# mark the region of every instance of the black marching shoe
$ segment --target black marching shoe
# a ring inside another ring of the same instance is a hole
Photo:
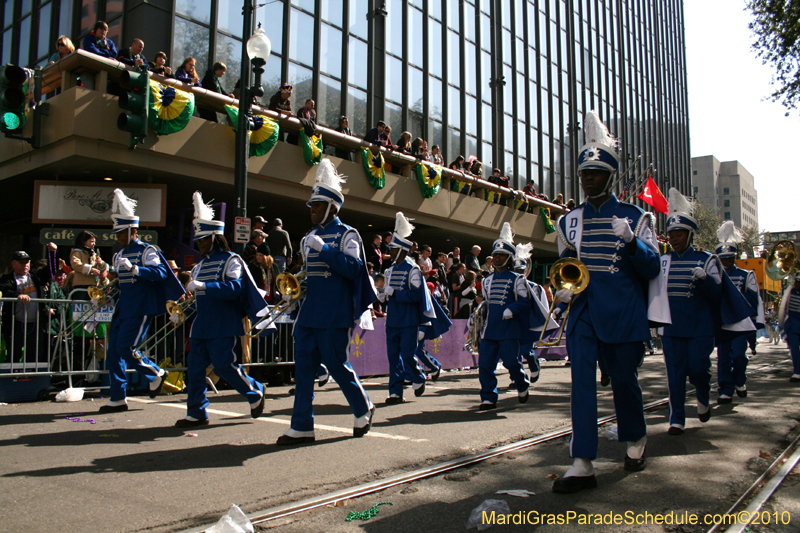
[[[315,437],[293,437],[286,435],[282,435],[276,440],[276,445],[281,446],[293,446],[315,442]]]
[[[327,383],[329,381],[330,375],[329,373],[323,376],[318,378],[318,383],[317,383],[319,387],[324,387]]]
[[[796,374],[793,374],[789,381],[793,383],[797,383],[800,382],[800,375]]]
[[[646,458],[646,448],[644,453],[643,451],[642,457],[638,459],[633,459],[628,456],[627,453],[624,462],[624,470],[631,472],[638,472],[644,470],[645,466]]]
[[[597,487],[596,477],[593,475],[589,476],[573,476],[561,478],[556,480],[553,485],[552,490],[554,493],[569,494],[578,492],[582,490]]]
[[[419,397],[423,395],[425,391],[425,382],[423,382],[421,386],[418,388],[414,390],[414,395],[417,397]]]
[[[390,396],[385,400],[385,404],[390,405],[394,405],[398,404],[405,403],[405,401],[403,397],[397,396]]]
[[[155,399],[159,394],[160,396],[164,384],[166,380],[169,375],[169,372],[165,370],[163,375],[159,378],[161,379],[159,386],[154,389],[149,389],[148,394],[151,399]]]
[[[361,428],[355,427],[353,429],[353,435],[356,439],[362,437],[368,433],[371,428],[373,417],[376,409],[373,405],[369,412],[369,420],[367,425]]]
[[[702,414],[698,413],[698,419],[702,422],[704,423],[709,421],[711,417],[711,409],[709,405],[707,413]]]
[[[529,390],[526,390],[524,395],[522,396],[518,396],[518,399],[519,403],[527,403],[528,400],[530,395],[529,394]]]
[[[431,381],[435,381],[434,382],[438,380],[440,376],[442,369],[440,365],[434,372],[430,374],[431,380]]]
[[[496,409],[497,406],[496,403],[481,403],[478,408],[479,411],[484,411],[489,410]]]
[[[732,403],[732,397],[725,395],[721,395],[718,397],[717,404],[720,405],[724,405]]]
[[[601,372],[601,374],[600,385],[603,387],[607,387],[610,383],[611,379],[609,375],[605,372]]]
[[[209,419],[191,420],[184,419],[180,419],[175,422],[175,427],[180,428],[188,428],[193,427],[204,426],[209,424]]]
[[[740,388],[741,387],[736,387],[736,393],[738,397],[743,398],[747,397],[747,390],[746,385],[745,385]]]
[[[669,435],[678,436],[683,434],[684,430],[679,427],[674,426],[670,426],[668,433]]]
[[[254,419],[260,417],[263,412],[264,408],[265,400],[263,393],[262,392],[262,397],[260,402],[253,408],[251,408],[251,417]]]
[[[104,405],[99,408],[98,413],[116,413],[128,411],[129,408],[127,404],[123,404],[118,406],[114,406]]]

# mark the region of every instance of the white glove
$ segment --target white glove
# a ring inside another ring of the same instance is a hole
[[[177,326],[180,322],[180,318],[178,314],[179,313],[171,313],[169,317],[170,322]]]
[[[425,333],[423,330],[420,330],[418,333],[418,341],[422,341],[424,339]]]
[[[513,318],[513,312],[509,309],[505,309],[503,313],[502,318],[504,320],[508,320]]]
[[[392,296],[395,291],[394,287],[388,286],[384,288],[384,294],[387,296]]]
[[[562,310],[560,307],[556,307],[553,311],[552,314],[552,318],[554,319],[558,319],[560,316],[562,312]]]
[[[704,280],[706,279],[707,275],[706,270],[702,267],[696,267],[692,269],[693,279]]]
[[[203,290],[206,288],[206,284],[203,282],[192,280],[187,285],[187,290],[190,292],[194,292],[199,289],[199,290]]]
[[[283,294],[281,297],[282,301],[287,302],[291,301],[292,300],[292,296],[289,294]]]
[[[569,303],[574,295],[574,291],[567,289],[562,289],[557,291],[556,292],[556,298],[560,301],[564,303]]]
[[[139,268],[137,265],[133,265],[130,269],[132,273],[136,276],[140,275],[139,274]]]
[[[127,270],[132,270],[132,264],[130,260],[124,257],[121,257],[118,262],[119,266]]]
[[[312,235],[306,242],[307,246],[312,249],[316,251],[321,251],[325,244],[322,238],[316,235]]]
[[[618,237],[622,239],[627,243],[629,243],[634,239],[634,235],[626,218],[619,219],[616,215],[612,219],[612,227],[614,234]]]

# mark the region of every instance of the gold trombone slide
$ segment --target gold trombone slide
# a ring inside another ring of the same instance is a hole
[[[585,264],[576,258],[563,258],[555,262],[550,269],[550,281],[555,291],[566,289],[573,291],[573,299],[578,294],[587,288],[589,281],[589,271]],[[544,341],[545,329],[544,327],[539,340],[536,344],[536,347],[548,347],[560,345],[571,307],[572,300],[571,300],[564,315],[561,326],[558,331],[558,336],[556,340],[552,341]],[[545,320],[545,324],[549,323],[552,314],[558,301],[554,298],[548,314]]]
[[[245,334],[249,338],[254,338],[259,336],[261,332],[268,327],[289,310],[295,301],[301,297],[305,292],[305,288],[302,287],[302,279],[306,276],[306,272],[301,272],[295,275],[288,273],[282,273],[278,275],[275,281],[278,291],[282,294],[289,295],[291,299],[272,308],[270,312],[253,325]]]
[[[140,351],[145,351],[142,349],[150,343],[156,345],[166,339],[171,329],[175,329],[187,319],[195,314],[196,308],[186,311],[194,302],[196,296],[192,295],[181,302],[177,302],[173,300],[167,300],[166,307],[167,317],[177,313],[179,322],[174,323],[168,318],[166,324],[150,335],[134,348],[132,354],[135,359],[141,359]]]
[[[79,329],[85,326],[86,323],[91,321],[94,316],[99,310],[103,306],[118,295],[119,289],[117,280],[115,280],[105,288],[88,287],[87,292],[89,297],[93,304],[77,318],[73,322],[72,326],[66,334],[68,336],[74,335]],[[75,300],[76,303],[82,302],[79,300]]]

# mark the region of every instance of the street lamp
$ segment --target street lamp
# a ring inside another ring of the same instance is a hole
[[[236,217],[246,217],[248,160],[249,160],[249,132],[253,127],[251,108],[254,97],[260,97],[264,94],[261,82],[261,76],[264,72],[264,66],[271,53],[271,43],[262,29],[260,22],[258,28],[247,42],[242,54],[239,99],[239,110],[235,146],[234,184],[236,197]],[[243,11],[243,34],[249,33],[252,24],[253,5],[251,0],[245,0]],[[250,62],[252,63],[255,80],[253,87],[248,86]]]

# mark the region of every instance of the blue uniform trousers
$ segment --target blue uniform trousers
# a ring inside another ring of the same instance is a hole
[[[161,369],[144,355],[141,359],[137,359],[132,356],[132,349],[141,343],[146,336],[151,318],[150,314],[140,317],[116,318],[112,321],[109,334],[109,344],[106,357],[106,367],[109,372],[110,389],[111,393],[110,397],[111,401],[120,401],[125,399],[126,395],[127,380],[126,371],[128,367],[134,368],[142,378],[150,382],[154,381]]]
[[[571,413],[573,433],[570,443],[570,457],[596,459],[598,443],[597,416],[597,363],[601,360],[612,379],[611,383],[614,395],[614,403],[618,421],[619,442],[634,442],[646,436],[646,424],[643,409],[642,393],[638,381],[638,366],[644,356],[644,344],[640,341],[621,343],[605,343],[599,340],[592,324],[581,318],[576,323],[567,340],[571,363],[572,388],[571,397]]]
[[[348,348],[350,340],[350,330],[345,328],[314,329],[302,326],[295,326],[293,335],[295,340],[295,397],[290,429],[300,432],[313,432],[314,426],[313,404],[315,375],[321,363],[326,366],[330,375],[338,384],[346,398],[356,418],[364,416],[372,405],[355,372],[348,362]]]
[[[187,407],[187,415],[197,419],[208,419],[206,409],[209,403],[207,396],[206,368],[213,363],[215,374],[224,380],[246,398],[251,407],[255,407],[263,398],[264,388],[262,384],[246,374],[240,365],[236,363],[235,347],[240,337],[224,337],[215,339],[191,339],[191,349],[188,356],[186,385],[188,390]]]
[[[387,353],[390,371],[389,386],[389,395],[402,396],[403,390],[404,372],[410,372],[412,383],[425,383],[425,374],[417,364],[414,357],[418,341],[417,339],[419,330],[417,327],[392,327],[386,326]]]
[[[786,333],[786,341],[788,345],[790,352],[791,357],[793,364],[793,374],[800,374],[800,333],[792,333]]]
[[[520,344],[520,355],[527,363],[532,376],[537,376],[540,371],[540,366],[538,358],[533,347],[534,341]]]
[[[442,367],[441,363],[432,356],[425,348],[425,339],[418,341],[416,350],[415,354],[418,359],[424,367],[430,371],[435,371]]]
[[[670,424],[685,425],[685,403],[686,381],[687,375],[691,384],[695,387],[697,400],[704,405],[709,405],[710,399],[710,388],[711,370],[710,355],[714,348],[714,336],[706,336],[690,338],[663,336],[662,341],[668,380],[670,411]]]
[[[482,402],[498,403],[498,397],[496,371],[498,360],[502,360],[503,364],[509,372],[511,379],[515,384],[518,392],[524,392],[529,386],[529,378],[522,368],[519,352],[519,341],[515,339],[505,340],[489,340],[483,339],[480,344],[479,351],[479,379],[481,387],[480,397]]]
[[[746,371],[748,360],[746,353],[748,342],[746,336],[740,336],[729,342],[721,344],[717,347],[717,362],[719,394],[733,396],[735,386],[739,387],[744,386],[747,380],[746,375]]]

